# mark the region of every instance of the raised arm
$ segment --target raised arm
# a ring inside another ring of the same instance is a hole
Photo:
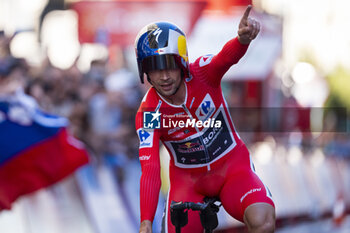
[[[240,21],[238,31],[238,36],[227,42],[219,53],[215,55],[209,55],[201,57],[196,61],[195,65],[199,68],[194,68],[194,72],[198,72],[198,74],[206,76],[203,78],[210,84],[217,87],[220,86],[221,80],[223,76],[228,70],[231,66],[237,63],[243,57],[246,52],[251,41],[256,38],[260,30],[260,25],[258,21],[249,17],[252,7],[250,4],[246,9]]]

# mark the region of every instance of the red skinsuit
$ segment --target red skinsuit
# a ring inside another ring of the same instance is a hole
[[[198,58],[195,62],[190,64],[191,78],[185,78],[186,90],[186,99],[182,105],[172,105],[161,97],[154,88],[150,88],[143,100],[136,116],[136,127],[140,142],[139,154],[142,170],[140,191],[141,221],[146,220],[153,221],[157,206],[161,182],[160,173],[159,140],[165,145],[171,157],[170,162],[170,188],[167,203],[166,220],[167,232],[176,232],[170,221],[169,204],[173,201],[201,202],[205,196],[216,196],[220,198],[224,208],[230,215],[243,222],[244,209],[252,203],[263,202],[274,205],[270,193],[255,173],[248,150],[236,132],[229,113],[227,104],[223,96],[220,84],[223,76],[232,65],[237,63],[247,50],[248,46],[242,44],[235,38],[226,43],[222,50],[216,56],[208,55]],[[179,121],[194,120],[206,120],[209,118],[222,121],[220,128],[212,128],[189,125],[185,127],[177,127]],[[189,220],[187,225],[183,228],[181,232],[190,233],[203,232],[198,212],[189,211]],[[160,128],[148,129],[144,124],[144,118],[148,123],[152,122]],[[158,112],[162,115],[158,117],[148,112]],[[155,119],[161,119],[157,125]]]

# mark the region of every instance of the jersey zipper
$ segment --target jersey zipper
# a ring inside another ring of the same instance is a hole
[[[199,138],[201,142],[204,147],[205,150],[206,162],[209,163],[210,159],[209,153],[205,144],[203,140],[202,134],[201,136],[200,134]],[[185,111],[189,117],[190,117],[192,121],[194,118],[186,106],[184,102],[182,105],[182,106]],[[209,172],[211,170],[210,165],[211,164],[207,164],[207,168]],[[199,133],[200,133],[199,129],[198,129],[195,124],[195,128],[198,134]]]

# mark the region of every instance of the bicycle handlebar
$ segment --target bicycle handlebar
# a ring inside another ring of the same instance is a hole
[[[175,210],[182,210],[186,209],[197,210],[202,210],[206,209],[209,204],[210,203],[202,203],[184,202],[172,202],[171,204],[171,208]]]
[[[213,204],[217,201],[221,201],[217,198],[215,197],[213,198],[205,198],[203,203],[185,202],[176,202],[172,201],[170,207],[171,209],[178,210],[182,210],[189,209],[197,211],[197,210],[201,211],[206,209],[208,206],[212,207],[217,205]],[[219,207],[218,205],[217,207]]]
[[[203,203],[185,202],[178,202],[172,201],[170,206],[171,210],[171,222],[175,227],[177,233],[181,232],[181,227],[183,227],[187,224],[188,220],[188,215],[187,210],[191,209],[195,211],[200,211],[200,217],[202,225],[204,228],[206,233],[210,233],[214,229],[216,228],[218,224],[217,213],[221,204],[216,206],[215,202],[220,200],[217,198],[211,198],[205,197]]]

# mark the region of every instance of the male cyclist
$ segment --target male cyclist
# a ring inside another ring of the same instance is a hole
[[[140,78],[143,84],[145,77],[152,86],[145,95],[136,116],[136,128],[140,141],[139,154],[142,170],[140,185],[140,197],[141,219],[140,233],[152,233],[152,224],[157,206],[161,183],[160,172],[159,141],[161,140],[170,154],[170,185],[165,216],[165,232],[174,233],[175,229],[170,220],[169,208],[171,201],[196,202],[202,202],[204,197],[219,197],[226,211],[235,218],[245,223],[250,232],[273,232],[275,224],[275,211],[270,192],[255,173],[249,152],[234,127],[220,85],[222,77],[231,66],[237,63],[245,53],[250,43],[259,34],[260,26],[257,21],[249,17],[251,6],[248,6],[240,22],[237,37],[227,42],[217,55],[208,55],[200,57],[193,63],[189,64],[188,60],[185,34],[175,25],[165,22],[154,23],[146,26],[141,30],[136,39],[135,46]],[[190,210],[188,223],[181,231],[187,233],[198,233],[203,232],[198,213]]]

